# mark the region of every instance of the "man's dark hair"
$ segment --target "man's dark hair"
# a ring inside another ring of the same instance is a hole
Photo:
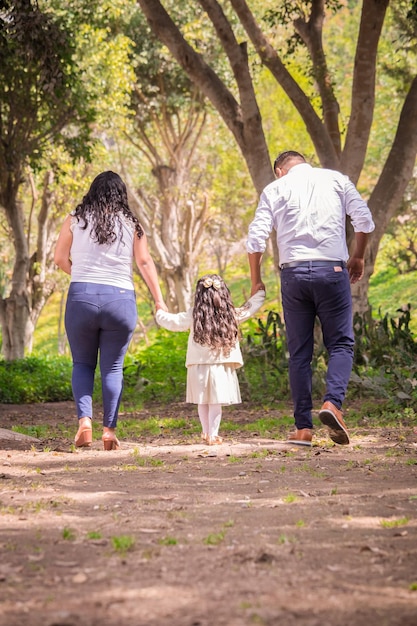
[[[273,167],[274,171],[275,171],[277,167],[281,168],[287,160],[291,159],[295,157],[296,157],[304,161],[306,161],[305,160],[304,156],[300,153],[296,151],[290,150],[282,152],[276,157]]]

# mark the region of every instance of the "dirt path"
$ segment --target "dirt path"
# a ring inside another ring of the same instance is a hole
[[[224,445],[209,448],[198,443],[155,439],[144,442],[124,441],[120,451],[104,452],[97,441],[90,450],[71,451],[70,441],[59,442],[43,451],[44,443],[29,450],[0,450],[0,626],[9,626],[357,626],[417,626],[417,439],[411,428],[397,431],[356,431],[349,447],[332,447],[324,435],[311,450],[295,449],[277,441],[255,438],[228,440]],[[0,427],[8,428],[18,415],[20,423],[44,423],[49,419],[72,419],[70,408],[65,405],[0,408]]]

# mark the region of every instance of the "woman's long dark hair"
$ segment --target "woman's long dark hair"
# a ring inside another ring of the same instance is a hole
[[[119,175],[111,171],[105,171],[98,175],[93,181],[88,192],[84,197],[82,201],[76,208],[74,213],[77,218],[84,221],[84,228],[91,224],[91,233],[94,234],[94,240],[99,244],[104,244],[114,242],[117,238],[115,231],[115,226],[116,220],[121,226],[121,213],[134,224],[138,238],[142,237],[144,233],[142,228],[138,220],[133,214],[129,206],[128,202],[126,186]]]
[[[193,336],[196,343],[207,346],[218,352],[221,348],[227,357],[238,340],[238,327],[235,310],[229,290],[221,277],[215,274],[209,274],[200,278],[197,283],[196,288],[193,312]]]

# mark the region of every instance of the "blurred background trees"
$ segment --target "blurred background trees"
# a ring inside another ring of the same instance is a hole
[[[281,149],[293,148],[302,151],[311,162],[345,171],[369,201],[377,226],[369,251],[367,276],[355,293],[357,311],[367,309],[369,280],[374,269],[385,270],[380,264],[397,264],[393,272],[415,272],[415,168],[417,144],[416,0],[369,0],[278,2],[196,0],[190,3],[152,0],[75,0],[69,4],[60,0],[0,2],[0,315],[3,357],[10,361],[30,353],[35,330],[46,303],[61,294],[61,313],[68,282],[52,265],[52,252],[63,217],[79,202],[96,174],[105,169],[119,170],[128,185],[131,202],[145,228],[171,311],[189,307],[198,273],[213,270],[236,280],[238,295],[247,295],[239,277],[247,275],[245,235],[262,187],[273,179],[271,161]],[[146,301],[149,318],[152,305],[141,279],[136,277],[139,302]],[[272,277],[268,297],[279,309],[278,280]]]
[[[373,127],[377,91],[388,76],[395,76],[394,88],[398,106],[390,128],[385,127],[385,152],[378,155],[379,171],[372,179],[372,189],[368,189],[370,207],[377,225],[369,244],[364,278],[352,288],[355,311],[367,310],[367,292],[379,245],[389,222],[397,210],[413,171],[417,152],[417,93],[416,56],[417,12],[415,0],[395,3],[393,11],[387,16],[390,0],[367,0],[359,1],[317,0],[270,3],[241,0],[233,0],[227,4],[212,0],[199,0],[194,4],[205,14],[221,45],[222,55],[229,65],[229,77],[223,78],[216,62],[211,62],[181,27],[176,6],[159,0],[138,0],[154,33],[167,46],[178,63],[208,98],[232,133],[246,163],[254,185],[258,193],[273,177],[269,152],[260,111],[261,94],[256,92],[256,73],[251,71],[251,63],[259,62],[269,70],[271,78],[280,86],[282,95],[288,97],[303,123],[314,148],[313,160],[317,159],[322,166],[337,169],[347,174],[356,185],[364,168]],[[355,21],[355,28],[349,31],[354,35],[349,40],[333,39],[326,45],[327,21],[333,14],[342,34],[345,25]],[[391,56],[378,57],[384,25]],[[304,145],[296,146],[286,138],[285,145],[280,141],[280,150],[291,148],[306,153]]]

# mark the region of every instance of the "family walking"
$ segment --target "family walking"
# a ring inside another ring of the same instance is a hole
[[[367,236],[375,228],[368,206],[348,178],[338,172],[310,166],[299,152],[287,151],[278,156],[274,163],[275,180],[264,189],[248,234],[247,244],[251,281],[251,298],[242,306],[235,308],[227,285],[218,274],[206,274],[197,281],[193,305],[187,312],[169,313],[163,299],[154,262],[149,252],[145,232],[129,207],[126,187],[119,175],[105,171],[95,178],[83,200],[64,221],[55,250],[55,263],[71,277],[65,313],[65,326],[73,360],[72,385],[78,420],[75,444],[78,448],[92,444],[93,390],[96,367],[99,361],[102,383],[103,419],[102,439],[105,450],[117,449],[120,445],[115,431],[123,386],[123,363],[137,320],[136,300],[133,282],[133,258],[155,302],[157,324],[171,331],[188,331],[186,402],[196,404],[201,427],[201,440],[211,446],[223,443],[219,432],[223,406],[242,402],[236,370],[244,364],[239,344],[239,325],[255,314],[265,302],[265,287],[261,277],[261,263],[267,240],[275,228],[280,261],[282,301],[289,354],[289,377],[294,410],[295,429],[287,439],[292,444],[310,446],[313,434],[311,365],[314,343],[313,331],[315,318],[319,318],[328,355],[326,390],[319,416],[335,444],[349,444],[349,435],[341,410],[353,363],[352,300],[350,286],[362,277]],[[349,257],[345,231],[346,216],[350,218],[355,234],[355,247]]]

